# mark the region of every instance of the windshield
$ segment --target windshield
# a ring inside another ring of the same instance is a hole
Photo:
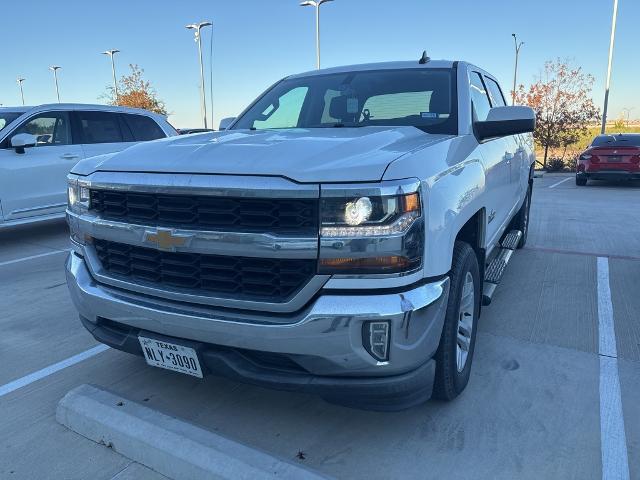
[[[404,69],[392,70],[351,72],[286,79],[275,85],[240,117],[232,129],[266,129],[311,128],[385,126],[415,126],[429,133],[457,134],[457,126],[454,73],[452,69]]]
[[[4,129],[4,128],[16,119],[23,114],[20,112],[0,112],[0,130]]]
[[[593,141],[591,146],[596,147],[604,146],[611,147],[623,147],[627,146],[632,147],[640,147],[640,134],[629,134],[627,135],[621,134],[619,135],[601,135],[596,137]]]

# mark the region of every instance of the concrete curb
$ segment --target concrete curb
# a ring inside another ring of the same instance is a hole
[[[313,480],[330,478],[321,474],[228,439],[173,417],[168,416],[109,392],[90,385],[81,385],[67,393],[59,402],[56,413],[57,421],[82,436],[113,449],[117,452],[159,473],[175,480],[212,479],[256,480],[261,479],[306,479]]]

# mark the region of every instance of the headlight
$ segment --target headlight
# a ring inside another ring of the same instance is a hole
[[[418,180],[410,180],[387,182],[375,185],[328,185],[321,188],[320,216],[321,218],[319,272],[323,274],[354,274],[358,275],[379,274],[396,274],[415,271],[421,266],[424,246],[424,221]]]
[[[89,189],[85,182],[75,177],[70,176],[68,179],[68,206],[70,211],[77,213],[81,213],[89,209],[90,195]]]
[[[321,237],[358,237],[385,236],[405,233],[420,215],[420,200],[417,192],[407,194],[388,196],[352,198],[325,198],[321,203],[322,224]]]

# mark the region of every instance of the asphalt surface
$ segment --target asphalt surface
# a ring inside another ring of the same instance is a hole
[[[613,414],[611,426],[620,419],[628,460],[629,478],[640,478],[640,247],[640,184],[602,183],[579,188],[565,175],[547,175],[535,182],[528,247],[515,254],[491,305],[482,311],[470,384],[462,396],[450,403],[432,401],[408,411],[388,414],[359,411],[330,405],[315,396],[272,391],[213,377],[200,380],[146,366],[144,360],[110,349],[0,396],[0,479],[158,479],[164,477],[62,427],[55,420],[55,406],[68,390],[85,383],[97,385],[251,446],[303,464],[337,478],[362,479],[413,478],[495,478],[600,479],[620,435],[601,435],[602,410],[611,392],[601,392],[602,293],[597,285],[602,264],[608,268],[620,387],[621,415]],[[94,347],[96,343],[81,326],[66,289],[63,268],[67,238],[65,223],[55,223],[0,232],[0,387]]]

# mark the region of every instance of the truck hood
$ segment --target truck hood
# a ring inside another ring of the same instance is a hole
[[[264,130],[259,131],[237,130],[182,136],[137,145],[115,154],[91,158],[79,163],[74,169],[74,173],[86,175],[96,171],[113,171],[155,173],[185,173],[280,176],[299,182],[334,182],[379,181],[390,163],[404,155],[445,139],[450,136],[427,134],[415,127],[362,127],[358,128],[339,128]]]

